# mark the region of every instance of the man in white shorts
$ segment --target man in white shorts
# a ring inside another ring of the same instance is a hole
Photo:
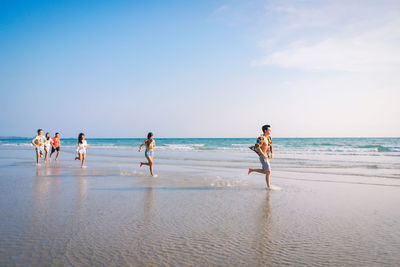
[[[38,135],[34,138],[33,138],[31,142],[34,147],[35,147],[36,153],[36,159],[37,165],[41,165],[39,163],[39,158],[43,157],[44,153],[44,147],[45,141],[46,141],[44,136],[43,135],[43,131],[42,129],[38,129],[37,131]]]

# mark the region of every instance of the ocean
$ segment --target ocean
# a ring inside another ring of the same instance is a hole
[[[347,174],[367,177],[396,179],[400,179],[400,138],[273,138],[274,158],[271,162],[273,169],[284,171],[294,170],[308,173],[316,173]],[[156,138],[155,160],[161,163],[175,165],[186,164],[216,167],[239,168],[246,168],[250,164],[259,162],[257,156],[248,147],[255,143],[256,138]],[[144,156],[136,151],[144,139],[138,138],[98,138],[94,139],[88,138],[88,144],[92,145],[88,153],[88,158],[92,155],[130,160],[142,158]],[[1,139],[0,148],[13,148],[21,150],[34,150],[29,139]],[[63,152],[74,153],[76,146],[76,139],[69,138],[60,140]]]

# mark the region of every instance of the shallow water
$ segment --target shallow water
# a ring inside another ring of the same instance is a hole
[[[0,224],[0,265],[37,266],[60,265],[118,265],[123,266],[156,265],[174,266],[179,265],[206,265],[279,266],[284,265],[323,266],[330,265],[381,266],[397,266],[400,261],[400,210],[397,206],[400,201],[400,181],[395,178],[373,177],[374,169],[362,175],[352,175],[359,172],[350,168],[345,175],[323,167],[307,166],[303,168],[279,166],[272,160],[272,184],[281,189],[270,191],[265,189],[264,176],[255,174],[247,177],[247,166],[258,166],[257,159],[251,154],[241,162],[236,154],[222,151],[196,156],[200,153],[163,155],[159,150],[156,155],[156,178],[149,177],[147,168],[138,168],[138,161],[143,159],[141,154],[133,155],[117,150],[89,150],[86,169],[80,169],[78,162],[73,161],[73,151],[63,151],[58,162],[36,167],[33,161],[34,151],[2,146],[0,150],[0,210],[2,217]]]

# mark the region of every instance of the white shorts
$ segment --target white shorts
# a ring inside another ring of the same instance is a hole
[[[78,155],[81,154],[86,154],[86,149],[81,149],[77,150]]]
[[[41,147],[36,147],[35,149],[37,154],[39,154],[43,155],[44,153],[44,146],[39,146]]]

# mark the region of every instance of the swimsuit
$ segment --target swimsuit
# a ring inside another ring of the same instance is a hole
[[[154,152],[153,148],[155,147],[155,142],[153,139],[150,143],[150,144],[147,145],[147,140],[143,143],[146,145],[145,156],[148,157],[153,157]],[[149,148],[152,148],[152,150],[149,150]]]

